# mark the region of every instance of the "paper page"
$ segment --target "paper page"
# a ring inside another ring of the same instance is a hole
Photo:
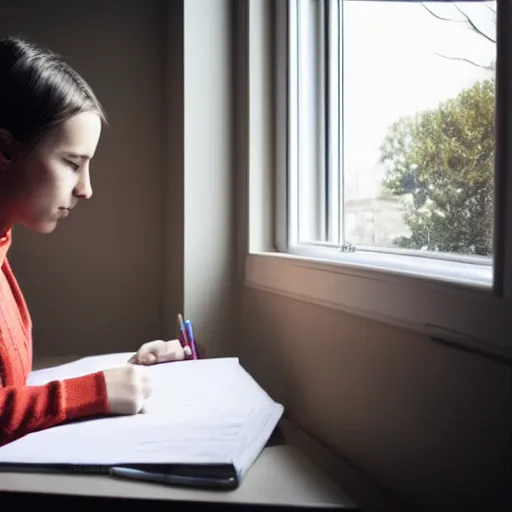
[[[227,359],[185,361],[147,367],[152,389],[151,395],[147,400],[144,406],[145,415],[154,416],[170,415],[173,422],[182,421],[203,420],[223,417],[230,414],[229,408],[232,404],[225,398],[241,369],[237,358],[225,358]]]
[[[244,476],[266,444],[284,411],[282,405],[275,403],[251,376],[242,369],[245,377],[237,380],[237,385],[230,388],[227,392],[227,401],[239,413],[248,418],[244,425],[244,443],[240,447],[240,451],[235,454],[234,462],[240,478]]]
[[[0,448],[0,462],[57,464],[56,463],[107,465],[113,465],[123,463],[229,463],[233,461],[233,455],[239,452],[244,439],[241,435],[241,424],[225,425],[171,425],[161,424],[124,427],[116,421],[97,420],[99,422],[78,423],[57,427],[29,435],[15,442]]]
[[[121,353],[93,356],[83,358],[76,361],[45,369],[38,370],[31,372],[27,380],[27,385],[40,385],[45,384],[51,381],[60,380],[76,377],[119,366],[127,363],[133,352]]]
[[[245,423],[248,429],[243,450],[237,456],[235,460],[235,466],[238,472],[239,478],[242,479],[253,464],[267,443],[275,428],[283,415],[284,409],[282,405],[274,402],[267,408],[261,410],[257,421]]]
[[[279,418],[275,414],[275,403],[241,366],[236,358],[176,362],[146,367],[150,378],[153,391],[146,403],[143,414],[121,417],[108,417],[71,423],[31,434],[0,449],[0,462],[99,464],[134,463],[223,463],[240,461],[245,466],[250,465],[258,453],[253,456],[255,442],[262,436],[268,438]],[[100,370],[127,360],[126,353],[88,358],[58,367],[36,372],[32,375],[32,383],[38,384]]]

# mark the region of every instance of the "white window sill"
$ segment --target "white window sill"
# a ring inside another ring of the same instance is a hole
[[[339,249],[326,246],[299,246],[290,250],[288,254],[303,257],[310,262],[323,262],[330,266],[330,271],[341,272],[360,270],[371,271],[403,277],[448,283],[456,285],[476,288],[491,292],[493,279],[492,267],[485,258],[461,257],[448,259],[444,257],[413,256],[408,251],[389,253],[374,251],[341,252]]]
[[[295,254],[266,252],[249,254],[246,261],[245,282],[247,286],[397,325],[428,335],[438,340],[463,346],[490,355],[512,360],[512,300],[493,296],[491,288],[491,270],[489,266],[449,262],[450,273],[445,270],[448,266],[445,261],[424,259],[418,268],[418,258],[392,255],[388,258],[382,258],[382,254],[340,253],[338,262],[319,257],[303,256]],[[402,271],[393,266],[393,258],[400,258]]]

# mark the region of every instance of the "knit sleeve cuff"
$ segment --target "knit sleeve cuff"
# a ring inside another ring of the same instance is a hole
[[[64,409],[67,421],[83,417],[100,415],[109,413],[109,407],[105,380],[103,372],[98,372],[74,378],[67,379],[63,381],[63,387]]]

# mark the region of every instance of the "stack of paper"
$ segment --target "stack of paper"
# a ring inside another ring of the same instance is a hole
[[[163,463],[190,464],[233,464],[240,480],[257,458],[283,414],[283,407],[272,400],[243,368],[236,357],[167,363],[147,367],[153,392],[145,405],[143,413],[134,416],[108,417],[65,424],[28,435],[0,449],[0,463],[100,465]],[[85,358],[62,366],[33,372],[30,376],[28,385],[37,385],[106,369],[125,363],[132,353]]]

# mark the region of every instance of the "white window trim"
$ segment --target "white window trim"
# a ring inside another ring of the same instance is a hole
[[[261,251],[251,250],[247,256],[245,267],[245,282],[246,286],[399,326],[427,335],[436,340],[455,344],[490,355],[512,360],[512,267],[505,265],[512,255],[512,209],[505,199],[512,196],[512,180],[502,178],[512,175],[512,144],[506,140],[512,136],[512,35],[499,28],[512,24],[512,4],[502,1],[498,6],[498,48],[497,81],[503,85],[497,92],[498,101],[503,108],[497,109],[497,174],[505,185],[506,193],[497,196],[496,210],[500,218],[508,221],[496,223],[496,232],[501,241],[496,247],[494,276],[483,266],[474,265],[471,272],[464,272],[468,267],[464,261],[450,263],[450,271],[443,271],[440,260],[424,258],[420,271],[393,266],[393,258],[407,258],[410,264],[421,257],[379,253],[366,253],[362,259],[357,253],[338,253],[333,257],[333,247],[317,248],[295,246],[294,252],[277,252],[276,247],[283,248],[289,245],[284,219],[288,219],[288,214],[279,198],[286,197],[287,181],[283,172],[274,172],[277,221],[274,248],[262,247]],[[286,2],[276,2],[276,20],[278,24],[275,43],[276,116],[277,138],[275,161],[276,168],[281,170],[291,157],[288,151],[289,138],[287,118],[289,114],[283,106],[287,97],[282,88],[287,82],[286,71],[289,63],[283,64],[288,34],[282,27],[287,15]]]

